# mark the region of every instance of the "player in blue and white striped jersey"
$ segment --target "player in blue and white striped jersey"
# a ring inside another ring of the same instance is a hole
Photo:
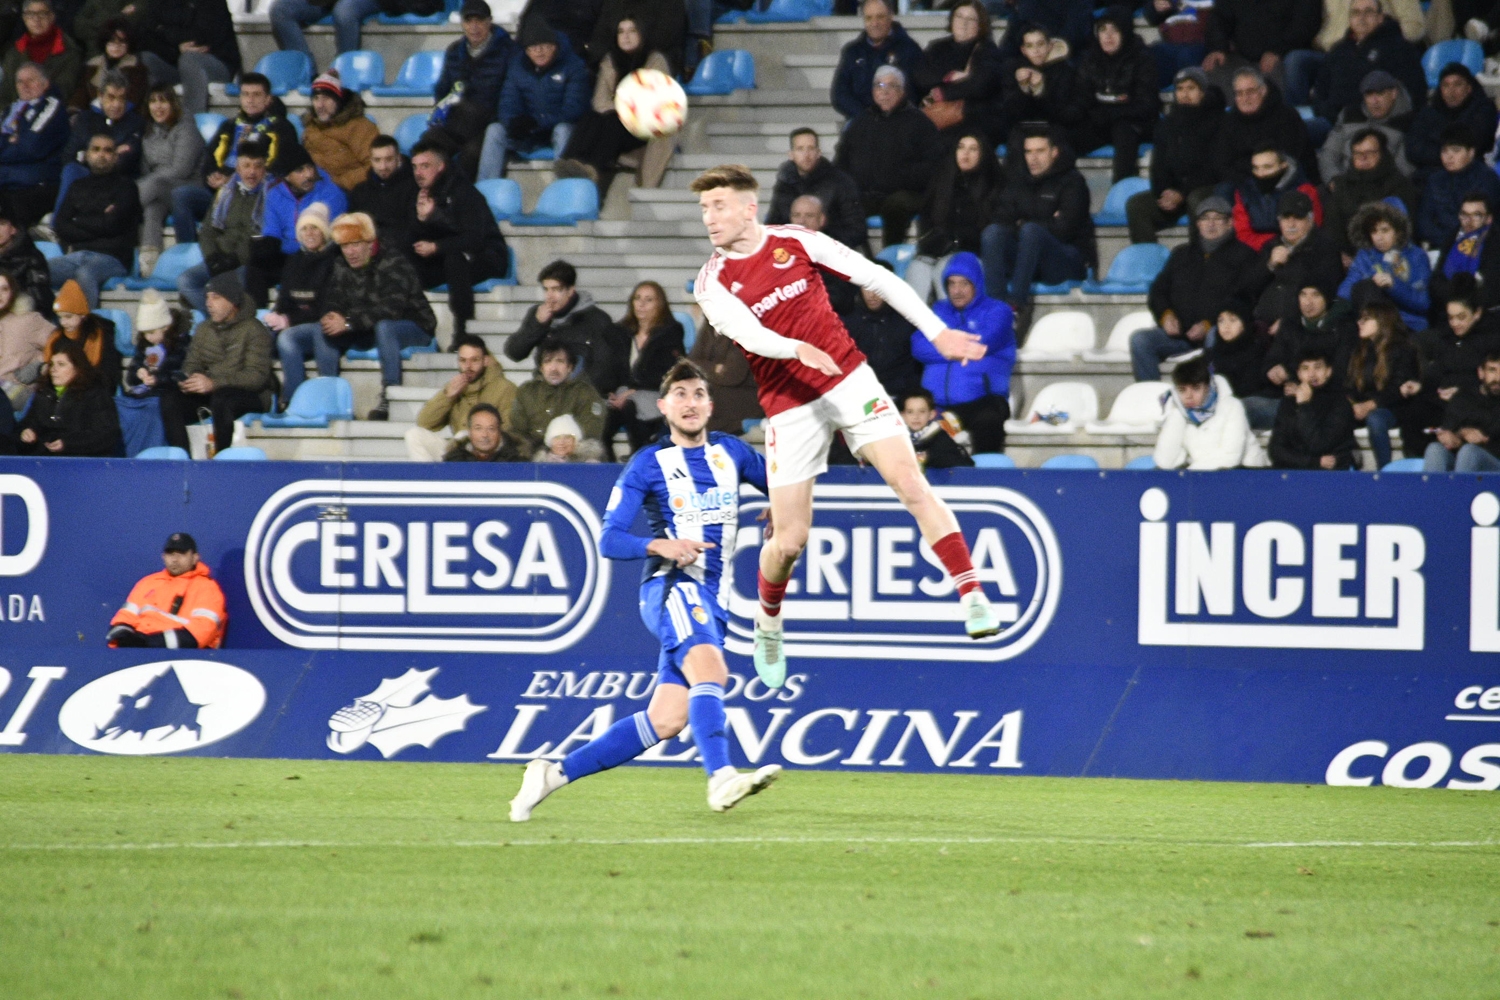
[[[664,376],[660,404],[670,436],[637,452],[613,489],[605,517],[600,552],[609,559],[647,559],[640,600],[642,619],[662,644],[655,691],[647,709],[617,722],[601,736],[556,762],[535,759],[527,766],[520,791],[510,803],[511,821],[526,822],[537,804],[568,782],[629,762],[660,741],[674,737],[689,723],[708,776],[708,804],[719,813],[770,785],[782,768],[772,764],[742,775],[730,764],[723,701],[728,672],[722,649],[729,596],[724,569],[732,562],[738,528],[740,483],[767,491],[764,458],[736,438],[705,431],[713,407],[704,373],[691,361],[681,360]],[[632,534],[631,525],[643,509],[652,532],[649,538]]]

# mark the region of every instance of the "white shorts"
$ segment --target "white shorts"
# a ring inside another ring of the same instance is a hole
[[[789,485],[815,478],[826,470],[829,450],[835,432],[842,431],[850,451],[857,454],[864,445],[896,436],[910,443],[909,433],[896,407],[868,364],[863,363],[821,398],[773,415],[766,422],[766,450],[768,487]]]

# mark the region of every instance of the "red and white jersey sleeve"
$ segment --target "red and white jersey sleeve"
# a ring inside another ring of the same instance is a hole
[[[699,273],[695,286],[695,297],[711,325],[744,349],[759,386],[761,404],[768,416],[817,399],[842,380],[843,375],[828,377],[796,360],[797,342],[806,342],[826,352],[846,375],[865,360],[830,305],[820,273],[829,273],[878,294],[930,338],[945,328],[943,323],[904,281],[828,236],[795,226],[766,226],[761,246],[745,255],[717,251]]]

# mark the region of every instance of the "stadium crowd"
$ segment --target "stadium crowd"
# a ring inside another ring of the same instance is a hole
[[[1151,325],[1130,338],[1134,378],[1157,383],[1164,362],[1176,360],[1155,459],[1159,467],[1351,468],[1359,459],[1353,431],[1364,426],[1378,463],[1391,460],[1395,429],[1403,452],[1435,468],[1500,469],[1500,239],[1489,240],[1500,184],[1493,168],[1497,107],[1463,63],[1443,65],[1429,90],[1421,44],[1460,32],[1499,49],[1485,11],[1459,0],[1440,0],[1426,14],[1411,0],[1218,0],[1214,7],[1150,0],[1140,11],[1161,37],[1149,45],[1136,31],[1135,10],[1063,0],[960,0],[947,9],[947,31],[923,48],[904,31],[888,0],[863,0],[863,31],[841,50],[829,98],[845,121],[830,160],[811,127],[794,130],[768,201],[767,222],[805,225],[868,254],[867,216],[880,216],[884,246],[914,243],[903,276],[953,326],[978,334],[991,350],[978,364],[949,363],[879,298],[830,276],[829,299],[906,417],[916,446],[933,467],[1004,450],[1017,345],[1031,330],[1036,287],[1081,281],[1100,266],[1083,156],[1107,156],[1115,183],[1138,177],[1141,149],[1151,144],[1148,186],[1125,202],[1131,243],[1148,243],[1186,221],[1189,235],[1150,282]],[[143,412],[166,443],[186,448],[187,426],[206,417],[218,448],[228,447],[239,416],[285,410],[312,361],[319,375],[337,375],[348,350],[376,351],[384,390],[367,419],[388,419],[404,351],[434,345],[438,324],[425,292],[447,290],[457,373],[423,408],[405,443],[416,461],[615,461],[661,433],[655,389],[676,358],[690,354],[714,379],[717,428],[736,432],[760,415],[748,366],[723,336],[683,329],[661,284],[641,281],[618,321],[603,312],[565,259],[541,269],[541,300],[503,344],[508,360],[536,364],[531,381],[514,386],[481,337],[471,335],[475,285],[510,271],[507,241],[474,182],[505,176],[510,160],[550,146],[557,177],[587,177],[604,195],[623,168],[645,187],[661,183],[676,141],[634,138],[613,111],[614,88],[640,67],[687,76],[711,48],[714,16],[737,5],[693,0],[531,0],[513,35],[495,23],[485,0],[463,0],[460,38],[445,49],[426,131],[407,155],[366,116],[363,100],[331,67],[314,78],[299,129],[265,75],[245,70],[226,1],[25,0],[0,21],[0,387],[0,449],[38,454],[119,455]],[[357,49],[367,17],[438,12],[436,0],[274,0],[269,13],[277,45],[310,53],[303,28],[331,14],[339,53]],[[98,297],[114,278],[149,278],[164,255],[169,224],[176,244],[197,243],[203,261],[181,271],[174,293],[141,295],[128,363]],[[208,108],[210,84],[237,81],[238,112],[204,141],[192,115]]]

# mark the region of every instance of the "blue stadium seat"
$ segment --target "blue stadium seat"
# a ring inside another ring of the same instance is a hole
[[[133,326],[130,314],[123,310],[108,308],[100,308],[92,311],[97,315],[109,320],[115,324],[115,347],[128,360],[134,353],[133,333]]]
[[[672,310],[672,316],[681,324],[684,334],[684,350],[690,353],[696,341],[697,326],[691,314],[682,310]]]
[[[132,291],[138,291],[150,288],[175,292],[178,279],[185,269],[204,263],[199,243],[177,243],[163,251],[150,278],[144,279],[137,276],[111,279],[103,285],[107,289],[121,288]]]
[[[216,452],[213,459],[227,461],[265,461],[269,459],[266,454],[260,447],[246,446],[227,448]]]
[[[753,54],[747,50],[730,50],[733,54],[733,71],[736,89],[756,89],[757,85],[756,76],[756,67]]]
[[[352,91],[363,91],[385,84],[385,66],[383,56],[377,52],[366,50],[352,50],[339,54],[335,59],[332,67],[339,72],[342,87]],[[304,89],[304,93],[312,93],[310,84]]]
[[[976,468],[1002,469],[1016,469],[1016,462],[1007,455],[1000,453],[977,453],[972,456]]]
[[[1104,145],[1084,155],[1089,158],[1112,159],[1115,154],[1115,150],[1113,145]],[[1153,149],[1153,144],[1149,143],[1141,143],[1138,149],[1138,155],[1144,155]]]
[[[194,115],[196,125],[205,143],[209,143],[219,128],[226,119],[223,115],[211,112],[202,112]]]
[[[63,250],[57,243],[49,241],[36,241],[35,245],[45,258],[49,260],[63,256]]]
[[[557,152],[552,146],[546,146],[527,151],[514,151],[519,158],[527,162],[538,161],[549,161],[557,159]]]
[[[1124,469],[1140,471],[1147,470],[1154,470],[1157,468],[1152,455],[1144,455],[1131,460],[1124,466]]]
[[[264,56],[255,64],[254,71],[263,74],[270,80],[273,95],[280,96],[310,84],[313,77],[313,64],[308,54],[295,50],[277,50]],[[239,85],[232,83],[225,87],[225,94],[232,96],[238,96]]]
[[[564,178],[552,182],[542,192],[532,212],[513,218],[511,224],[517,226],[572,226],[583,220],[596,220],[599,215],[599,200],[597,186],[591,181],[581,178]]]
[[[876,259],[890,263],[896,275],[904,279],[910,263],[914,258],[916,250],[915,244],[895,244],[884,248],[876,255]]]
[[[409,156],[413,148],[426,130],[430,112],[419,112],[408,116],[399,123],[393,135],[403,155]]]
[[[752,9],[746,12],[745,19],[748,23],[755,24],[797,22],[806,22],[815,17],[826,17],[833,13],[833,0],[771,0],[770,4],[763,10]]]
[[[1151,283],[1164,266],[1172,249],[1159,243],[1131,244],[1122,249],[1115,257],[1103,282],[1084,282],[1083,289],[1087,294],[1142,294],[1148,291]]]
[[[1040,468],[1045,469],[1093,470],[1099,470],[1099,464],[1092,456],[1072,454],[1060,454],[1052,457],[1043,462]]]
[[[1406,458],[1396,459],[1386,464],[1380,471],[1385,472],[1410,473],[1419,473],[1424,471],[1424,459],[1419,458]]]
[[[391,96],[431,98],[440,75],[445,53],[442,49],[417,52],[408,57],[400,68],[392,85],[371,86],[370,91],[375,96]]]
[[[1422,58],[1422,65],[1429,88],[1438,87],[1442,67],[1454,62],[1461,63],[1477,76],[1484,71],[1484,53],[1480,44],[1468,39],[1449,39],[1435,44],[1428,48]]]
[[[764,424],[764,418],[747,418],[742,421],[742,434],[748,433]]]
[[[1138,193],[1150,190],[1150,180],[1140,177],[1130,177],[1121,180],[1112,185],[1107,194],[1102,210],[1094,216],[1095,226],[1123,226],[1127,224],[1126,203],[1128,199]]]
[[[883,217],[879,215],[872,215],[867,217],[866,222],[867,229],[878,229],[883,227]]]
[[[284,415],[262,414],[259,419],[263,427],[327,427],[331,420],[353,420],[353,393],[351,383],[340,377],[315,377],[304,382],[297,388]]]
[[[475,187],[485,198],[496,221],[507,221],[516,216],[522,214],[522,191],[518,182],[509,178],[495,178],[476,182]]]
[[[377,23],[388,25],[442,25],[450,22],[450,16],[461,9],[461,0],[446,0],[445,9],[432,15],[419,15],[410,13],[397,15],[381,13],[376,16]]]
[[[726,95],[732,93],[737,87],[734,69],[734,50],[718,50],[710,53],[699,62],[693,77],[683,88],[688,95],[695,96]]]
[[[183,449],[172,446],[158,446],[145,449],[138,453],[135,458],[145,460],[177,460],[186,461],[192,457]]]

